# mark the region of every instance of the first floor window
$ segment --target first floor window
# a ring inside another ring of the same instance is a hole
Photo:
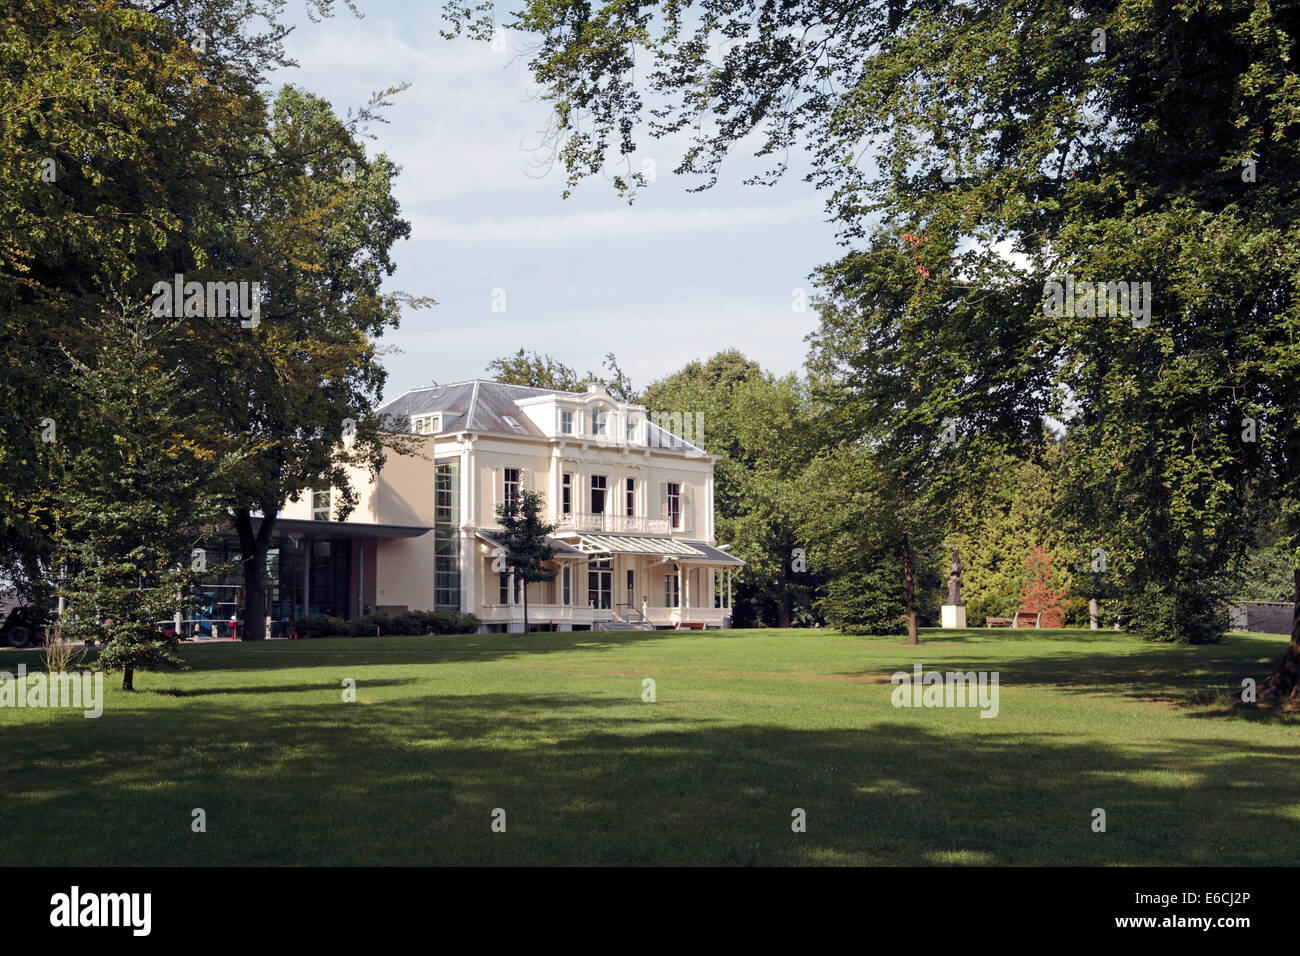
[[[572,514],[573,492],[573,475],[565,472],[562,476],[562,514]]]
[[[311,512],[313,520],[317,520],[326,521],[330,520],[331,500],[331,489],[313,491]]]
[[[630,477],[626,479],[626,493],[625,510],[626,516],[631,517],[635,515],[635,495],[636,487],[634,478]]]
[[[607,477],[603,475],[591,475],[591,515],[605,514],[606,506]]]
[[[518,501],[521,489],[521,473],[519,468],[504,468],[504,499],[508,506],[514,507]]]
[[[674,530],[680,530],[682,513],[681,504],[681,484],[670,481],[667,485],[667,506],[670,528]]]
[[[509,575],[506,571],[499,574],[499,604],[505,605],[509,603]]]

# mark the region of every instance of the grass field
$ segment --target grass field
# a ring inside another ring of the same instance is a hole
[[[1237,710],[1231,703],[1243,677],[1263,678],[1286,644],[1280,636],[1234,635],[1217,647],[1152,646],[1109,632],[926,631],[917,650],[890,638],[848,637],[824,630],[614,632],[350,639],[185,646],[190,671],[137,675],[137,694],[123,694],[110,674],[104,715],[92,721],[77,711],[0,709],[2,741],[0,865],[578,863],[684,864],[1293,864],[1300,813],[1300,715]],[[991,720],[972,709],[893,708],[889,675],[918,661],[927,670],[999,671],[1000,714]],[[38,653],[0,654],[0,669],[38,665]],[[206,811],[207,833],[191,832],[192,809]],[[807,811],[807,833],[791,830],[793,808]],[[506,833],[491,832],[493,808],[506,810]],[[1106,810],[1107,832],[1091,831],[1093,808]],[[357,702],[343,703],[342,681],[357,681]],[[642,702],[642,680],[655,680],[657,701]]]

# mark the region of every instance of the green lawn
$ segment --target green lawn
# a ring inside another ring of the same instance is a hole
[[[342,639],[185,647],[191,671],[137,675],[137,694],[123,694],[111,675],[104,716],[92,721],[70,711],[0,709],[4,759],[0,780],[4,827],[0,864],[190,864],[681,863],[778,864],[1293,864],[1300,816],[1300,715],[1234,710],[1231,697],[1243,677],[1263,678],[1286,644],[1281,636],[1237,635],[1210,647],[1151,646],[1110,632],[925,631],[916,651],[892,638],[850,638],[827,630],[635,632]],[[891,706],[889,675],[916,662],[928,670],[998,670],[1001,714],[988,720],[972,709],[904,709]],[[26,652],[0,654],[1,670],[40,660]],[[207,811],[207,833],[191,833],[191,809]],[[791,810],[807,810],[807,833],[791,832]],[[1106,810],[1108,832],[1091,832],[1092,809]],[[491,812],[506,809],[507,832],[491,833]],[[357,703],[341,701],[344,678],[357,681]],[[657,702],[641,702],[645,677],[657,681]]]

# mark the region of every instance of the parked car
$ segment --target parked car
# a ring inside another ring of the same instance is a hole
[[[48,617],[39,610],[27,605],[18,605],[10,610],[0,628],[0,640],[15,648],[27,647],[44,640],[44,626]]]

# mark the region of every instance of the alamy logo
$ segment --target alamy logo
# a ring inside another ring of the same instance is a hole
[[[157,281],[152,288],[152,311],[154,316],[197,317],[223,318],[228,317],[242,317],[241,328],[257,328],[260,321],[261,283],[244,281],[211,282],[185,281],[183,274],[176,274],[172,282]]]
[[[894,707],[963,707],[980,708],[980,718],[997,717],[999,710],[999,672],[923,672],[918,662],[912,675],[905,671],[894,672],[890,681],[895,687],[891,694],[891,701]]]
[[[101,717],[103,710],[103,673],[86,671],[37,672],[28,676],[25,664],[19,663],[16,675],[7,671],[0,671],[0,707],[35,708],[82,708],[84,717],[91,719]]]
[[[149,936],[151,929],[151,893],[81,893],[78,886],[73,885],[69,893],[56,893],[51,898],[50,925],[56,927],[130,927],[136,937]]]
[[[1084,316],[1113,317],[1132,317],[1134,328],[1144,328],[1150,324],[1152,301],[1151,282],[1107,282],[1075,281],[1074,275],[1066,274],[1064,283],[1052,279],[1044,284],[1043,315],[1052,318]]]

